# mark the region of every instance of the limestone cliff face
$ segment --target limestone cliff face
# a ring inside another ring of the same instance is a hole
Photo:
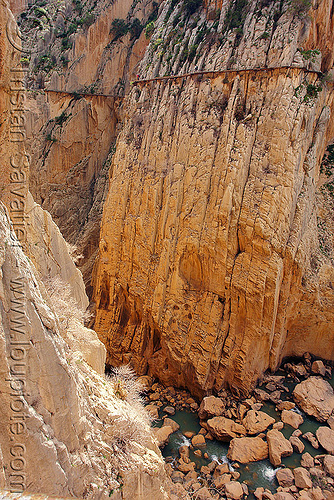
[[[106,351],[95,332],[83,326],[83,316],[88,302],[81,273],[76,268],[70,256],[66,242],[49,214],[33,201],[28,189],[28,164],[23,140],[18,141],[18,127],[24,138],[24,108],[21,96],[21,80],[12,78],[12,67],[20,73],[21,54],[10,44],[7,35],[8,22],[15,23],[6,3],[0,3],[0,91],[1,113],[0,143],[2,162],[0,169],[2,184],[0,206],[0,486],[13,492],[22,491],[67,497],[120,500],[128,498],[168,500],[168,483],[161,454],[152,436],[149,419],[145,410],[128,396],[118,397],[114,383],[104,377]]]
[[[147,45],[144,33],[138,39],[129,32],[119,40],[113,30],[113,21],[135,19],[144,24],[152,10],[152,0],[147,0],[137,5],[131,0],[117,0],[112,2],[85,2],[83,13],[78,12],[71,1],[67,1],[57,10],[55,2],[50,2],[47,8],[52,19],[51,26],[45,26],[45,45],[40,42],[39,52],[31,54],[28,81],[30,90],[27,102],[28,118],[27,122],[28,148],[32,160],[30,188],[35,200],[44,208],[49,211],[67,240],[78,247],[78,254],[84,255],[79,264],[90,293],[91,273],[98,246],[101,214],[106,194],[106,185],[119,119],[118,106]],[[27,33],[27,46],[36,31]],[[87,18],[92,25],[85,24]],[[54,89],[60,92],[47,92]]]
[[[191,16],[182,13],[182,3],[162,2],[155,28],[141,65],[141,78],[183,73],[196,70],[221,70],[220,74],[208,74],[136,85],[122,107],[124,126],[118,138],[111,168],[109,192],[104,209],[99,258],[95,271],[96,331],[107,348],[107,362],[117,364],[130,361],[140,373],[150,372],[165,383],[185,386],[198,395],[228,385],[237,391],[247,392],[264,370],[276,368],[284,356],[302,354],[306,351],[328,359],[334,359],[334,296],[333,239],[331,235],[333,199],[328,192],[320,191],[320,165],[326,146],[333,138],[333,92],[331,83],[320,82],[317,70],[330,71],[333,63],[333,30],[332,1],[325,0],[312,6],[308,14],[297,12],[287,5],[249,3],[238,27],[233,25],[233,6],[226,1],[214,19],[207,18],[211,3]],[[321,231],[326,234],[327,250],[323,251]],[[252,68],[276,68],[245,71]]]
[[[6,478],[4,486],[14,491],[26,490],[54,495],[93,498],[128,498],[129,489],[139,498],[167,498],[163,461],[143,417],[126,402],[118,399],[113,395],[112,385],[87,364],[80,348],[70,347],[61,339],[55,308],[55,302],[48,297],[38,279],[38,275],[20,248],[9,243],[16,240],[10,234],[10,227],[2,204],[0,217],[1,293],[1,331],[0,335],[1,365],[0,389],[2,395],[0,404],[1,420],[0,447],[2,452]],[[120,437],[131,442],[127,463],[122,463],[122,452],[117,448]],[[16,433],[12,423],[15,416],[22,424],[21,432]],[[132,430],[131,425],[139,431],[137,443]],[[72,333],[78,342],[83,339],[74,332],[72,324]],[[25,353],[20,363],[16,362],[21,351]],[[19,380],[24,381],[24,389],[19,391],[20,384]],[[86,348],[91,340],[85,336]],[[22,457],[14,461],[13,456]]]

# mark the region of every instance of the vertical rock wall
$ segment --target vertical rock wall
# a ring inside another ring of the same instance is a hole
[[[167,500],[169,487],[161,454],[153,438],[147,413],[138,403],[117,397],[113,383],[104,377],[105,349],[93,331],[84,327],[81,318],[88,303],[81,274],[71,260],[66,243],[50,215],[34,203],[28,190],[28,180],[20,171],[25,172],[27,165],[18,163],[21,154],[25,159],[25,141],[11,141],[12,129],[16,130],[24,121],[24,107],[20,97],[19,111],[11,108],[17,102],[18,90],[12,86],[11,67],[20,66],[21,55],[8,41],[6,26],[15,23],[6,3],[0,3],[0,91],[1,113],[0,143],[2,159],[0,170],[2,185],[0,205],[0,478],[0,486],[13,492],[42,493],[52,496],[119,500],[129,497],[129,491],[137,499]],[[13,230],[19,227],[13,209],[13,199],[23,201],[21,218],[24,222],[24,238],[19,242]],[[16,184],[17,179],[25,181],[19,190]]]
[[[27,103],[28,118],[27,122],[28,148],[32,161],[30,188],[36,202],[49,211],[67,240],[77,247],[77,255],[83,255],[79,262],[89,294],[92,269],[98,245],[101,215],[107,190],[108,171],[118,129],[120,103],[145,49],[147,42],[144,34],[137,40],[129,33],[120,40],[115,37],[112,23],[116,20],[128,21],[135,18],[144,24],[152,9],[152,0],[144,1],[136,6],[132,0],[119,0],[112,2],[99,2],[92,12],[96,20],[88,27],[83,26],[70,36],[68,44],[73,46],[65,50],[57,33],[63,29],[64,17],[75,22],[80,16],[73,8],[73,2],[66,2],[58,13],[53,15],[51,28],[45,36],[46,43],[37,54],[32,55],[29,70],[28,85],[31,91]],[[57,66],[49,72],[38,70],[38,65],[42,57],[48,57],[53,61],[57,60]],[[53,13],[52,1],[48,8]],[[51,89],[59,92],[47,93]],[[62,64],[60,58],[67,62]]]
[[[318,40],[331,38],[331,2],[325,1],[313,7],[308,16],[295,16],[287,6],[271,25],[275,6],[269,3],[259,15],[255,2],[249,5],[241,39],[235,47],[235,71],[224,72],[224,65],[231,65],[231,54],[226,52],[231,34],[221,45],[207,48],[209,59],[199,59],[200,70],[221,69],[221,75],[206,75],[147,83],[134,88],[124,104],[125,124],[118,139],[110,176],[110,187],[104,209],[99,258],[95,273],[95,294],[97,309],[95,328],[108,350],[107,360],[111,365],[130,361],[141,374],[147,371],[166,383],[186,386],[199,395],[227,384],[236,391],[247,392],[266,368],[275,369],[284,356],[310,351],[317,356],[333,359],[334,332],[333,253],[325,255],[320,248],[318,230],[319,216],[332,219],[330,199],[320,199],[317,189],[320,165],[327,143],[333,136],[332,118],[333,96],[331,83],[321,83],[317,72],[309,71],[298,47],[304,42],[307,48]],[[170,63],[167,49],[158,54],[155,48],[174,26],[169,2],[165,2],[141,67],[144,76],[146,67],[150,77],[164,73],[168,63],[182,71],[190,71],[196,65],[187,61],[180,67],[180,55],[173,55]],[[332,65],[332,52],[326,44],[324,61],[317,55],[310,70]],[[241,71],[252,66],[277,68],[249,71]],[[270,35],[258,38],[265,28],[265,18]],[[318,89],[310,100],[307,91]]]

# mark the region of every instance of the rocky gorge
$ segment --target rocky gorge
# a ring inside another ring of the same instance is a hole
[[[150,385],[147,409],[158,419],[155,434],[161,448],[167,450],[164,454],[172,481],[183,486],[195,499],[232,499],[251,498],[277,500],[283,499],[290,500],[295,498],[318,499],[332,498],[334,494],[333,466],[333,411],[334,399],[332,370],[317,359],[311,363],[311,356],[306,355],[301,363],[287,363],[274,375],[266,375],[250,397],[238,400],[225,390],[216,396],[206,396],[199,406],[189,393],[176,391],[173,387],[164,387],[145,378],[143,382]],[[194,426],[193,419],[183,420],[182,412],[198,413],[198,423]],[[214,444],[214,439],[221,443],[220,447]],[[173,439],[173,446],[168,444],[168,439]]]
[[[1,380],[0,487],[14,490],[80,498],[217,499],[265,498],[279,500],[333,498],[334,406],[332,367],[334,352],[333,184],[334,180],[333,79],[333,3],[329,0],[232,0],[101,0],[23,1],[1,2],[0,139],[2,185],[1,198]],[[26,365],[12,360],[17,333],[24,334]],[[13,428],[13,391],[18,398],[24,423]],[[11,429],[22,429],[24,439],[11,446]],[[19,376],[25,378],[20,391],[13,390]]]

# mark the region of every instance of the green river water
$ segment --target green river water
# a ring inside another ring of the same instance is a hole
[[[256,498],[251,494],[257,487],[261,486],[275,492],[278,486],[275,474],[277,469],[271,464],[269,460],[264,460],[244,465],[240,463],[240,468],[236,469],[240,474],[238,481],[244,482],[248,485],[250,493],[249,498]],[[171,462],[178,457],[178,450],[181,445],[191,445],[191,440],[186,438],[182,432],[191,431],[197,433],[201,429],[197,413],[192,413],[188,411],[176,411],[175,415],[170,417],[180,425],[180,430],[171,435],[168,444],[163,450],[163,455],[167,461]],[[206,446],[202,448],[202,453],[207,452],[209,459],[198,457],[190,449],[190,459],[195,462],[199,470],[202,465],[206,465],[215,459],[218,463],[229,462],[231,464],[227,458],[228,444],[215,440],[211,441],[207,439]],[[298,428],[304,433],[311,431],[314,435],[317,429],[321,424],[297,409],[304,419],[304,423]],[[292,468],[300,466],[301,454],[294,453],[289,457],[283,458],[282,463],[287,467]],[[261,410],[273,417],[276,421],[280,421],[280,412],[277,412],[273,403],[269,402],[264,404]],[[300,437],[306,448],[303,453],[308,452],[313,456],[321,454],[325,452],[320,446],[318,450],[313,448],[307,440]],[[289,388],[290,393],[282,393],[282,399],[292,400],[291,393],[297,383],[289,382],[285,379],[284,385]],[[295,429],[285,424],[282,432],[288,439]],[[329,381],[334,387],[334,375]],[[155,424],[160,427],[163,421],[159,420]],[[284,372],[277,372],[278,376]]]

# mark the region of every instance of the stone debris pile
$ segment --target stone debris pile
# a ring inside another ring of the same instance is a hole
[[[237,399],[226,390],[204,397],[200,403],[194,400],[189,393],[155,383],[148,383],[147,409],[155,419],[163,418],[162,427],[153,429],[160,448],[165,447],[174,432],[182,432],[186,443],[179,447],[177,457],[167,457],[167,470],[174,484],[178,485],[178,496],[182,499],[187,492],[193,498],[209,500],[248,498],[251,491],[257,499],[290,500],[298,499],[309,500],[334,499],[334,391],[328,380],[331,376],[331,367],[326,365],[320,360],[313,360],[307,353],[299,363],[286,363],[279,374],[265,376],[249,398]],[[271,491],[260,486],[253,491],[241,477],[242,468],[253,462],[264,460],[268,459],[276,470],[276,491]],[[174,412],[184,410],[197,413],[200,425],[198,434],[181,428],[173,418]],[[206,444],[214,439],[229,444],[225,463],[210,459]],[[308,415],[320,423],[314,434],[300,429]],[[299,466],[290,469],[284,465],[284,459],[294,453],[300,455]],[[207,464],[199,466],[196,462],[197,457],[207,459]],[[314,453],[305,452],[305,445],[312,446]],[[268,410],[271,404],[272,411]]]

